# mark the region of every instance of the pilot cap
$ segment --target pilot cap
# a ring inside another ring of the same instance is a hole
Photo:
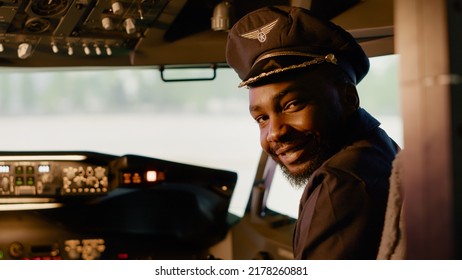
[[[314,16],[310,11],[300,7],[268,6],[249,13],[240,19],[230,30],[226,47],[226,57],[228,65],[234,69],[242,81],[238,87],[246,86],[265,78],[289,71],[308,67],[312,65],[327,62],[336,64],[344,70],[355,84],[359,83],[367,73],[369,69],[369,59],[352,35],[340,27],[331,22],[322,20]]]

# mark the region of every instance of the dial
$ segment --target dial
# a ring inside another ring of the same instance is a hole
[[[62,13],[67,9],[69,2],[70,1],[64,0],[33,0],[35,1],[31,1],[30,0],[31,4],[30,8],[32,12],[39,16],[49,17],[52,16]]]

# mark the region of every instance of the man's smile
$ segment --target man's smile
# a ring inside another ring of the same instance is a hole
[[[309,139],[303,139],[306,141],[300,141],[279,145],[275,145],[272,149],[272,153],[275,160],[287,167],[304,163],[309,161],[315,157],[318,154],[319,148],[317,141],[313,137],[309,137]]]

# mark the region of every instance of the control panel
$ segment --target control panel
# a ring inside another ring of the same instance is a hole
[[[40,161],[5,160],[0,162],[0,197],[23,196],[42,196],[99,194],[108,192],[108,168],[104,165],[95,165],[84,163],[65,161],[40,160]]]
[[[237,179],[237,173],[230,171],[203,167],[136,155],[119,156],[85,151],[51,151],[47,152],[0,152],[0,259],[31,259],[42,260],[67,259],[71,260],[114,259],[182,259],[206,257],[208,248],[224,238],[230,226],[228,208]]]
[[[34,260],[59,260],[63,259],[78,260],[93,260],[100,259],[105,250],[105,241],[102,239],[70,239],[68,240],[64,240],[62,244],[58,242],[54,242],[50,244],[42,245],[27,245],[17,241],[12,242],[3,248],[0,247],[0,259],[11,259]],[[123,255],[118,258],[122,259]]]
[[[93,195],[104,194],[109,191],[109,172],[108,165],[113,156],[93,153],[57,153],[53,152],[40,154],[36,153],[0,153],[0,198],[5,197],[50,197],[55,198],[63,196],[80,195]]]
[[[58,57],[62,56],[97,57],[126,55],[132,50],[142,38],[148,27],[152,26],[167,4],[167,0],[68,0],[12,0],[8,1],[1,1],[0,10],[0,58],[14,58],[27,59],[33,56],[35,52],[49,53]]]

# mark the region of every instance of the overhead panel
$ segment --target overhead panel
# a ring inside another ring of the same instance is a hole
[[[134,50],[148,28],[152,26],[167,5],[168,0],[147,0],[143,1],[115,0],[35,0],[33,1],[3,1],[0,10],[0,65],[8,65],[12,64],[32,66],[36,65],[57,66],[76,65],[72,60],[88,61],[87,65],[104,65],[108,63],[102,61],[122,57],[129,63],[128,54]],[[53,59],[66,57],[66,60],[55,60]],[[30,61],[21,63],[21,59]]]

